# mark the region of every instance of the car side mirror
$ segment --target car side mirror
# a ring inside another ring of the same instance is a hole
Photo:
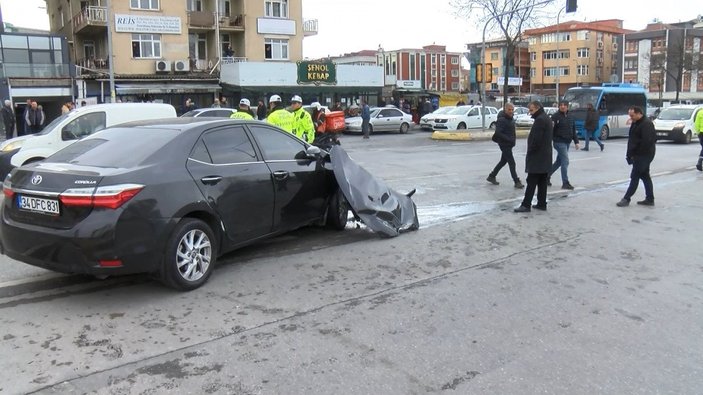
[[[307,154],[308,158],[314,158],[319,157],[321,153],[321,149],[319,147],[312,145],[306,148],[306,156]]]

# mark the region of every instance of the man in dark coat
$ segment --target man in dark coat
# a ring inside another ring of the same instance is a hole
[[[9,139],[13,138],[16,121],[15,113],[10,100],[5,100],[1,115],[2,115],[2,119],[4,126],[6,134],[6,139],[10,140]]]
[[[579,142],[573,118],[568,114],[568,101],[561,100],[559,104],[559,111],[552,115],[553,127],[553,144],[554,148],[557,152],[557,157],[552,166],[549,177],[561,167],[562,189],[566,189],[573,190],[574,188],[570,183],[568,177],[569,156],[568,153],[570,143],[573,141],[575,145],[575,149],[579,150]],[[548,185],[551,185],[551,183],[548,178]]]
[[[495,131],[493,137],[493,141],[497,143],[501,151],[501,159],[489,175],[487,181],[495,185],[499,185],[496,176],[503,167],[508,164],[512,179],[513,179],[515,188],[522,188],[524,187],[519,178],[516,171],[516,166],[512,150],[516,143],[515,122],[513,118],[514,110],[514,105],[511,103],[506,103],[503,110],[498,113],[497,118]]]
[[[531,202],[537,188],[537,204],[532,207],[537,209],[546,211],[547,184],[548,176],[552,166],[552,135],[553,131],[551,119],[544,111],[542,104],[538,101],[533,101],[528,104],[529,112],[534,120],[533,124],[528,137],[526,159],[527,184],[523,201],[521,205],[513,211],[521,213],[531,211]]]
[[[630,127],[626,158],[627,163],[633,166],[630,177],[630,184],[624,196],[616,205],[619,207],[624,207],[629,205],[631,198],[637,190],[640,178],[642,180],[645,190],[645,199],[636,203],[647,206],[654,206],[653,185],[650,174],[650,165],[654,158],[656,149],[656,133],[655,128],[651,120],[644,116],[644,112],[642,108],[637,106],[632,106],[629,110],[629,115],[632,122]]]

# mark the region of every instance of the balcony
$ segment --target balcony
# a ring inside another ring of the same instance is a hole
[[[220,17],[219,25],[220,23],[220,29],[225,30],[244,31],[244,16],[240,14],[241,15],[224,16]]]
[[[109,69],[109,57],[103,57],[101,58],[88,58],[80,59],[75,62],[77,73],[75,74],[80,75],[107,74]]]
[[[314,36],[318,34],[318,20],[316,19],[308,19],[310,20],[305,20],[303,23],[303,32],[305,37],[310,36]]]
[[[215,15],[213,12],[205,11],[188,11],[188,24],[189,28],[214,29],[215,27]]]
[[[79,34],[95,34],[106,30],[107,24],[107,11],[106,7],[90,6],[84,8],[72,18],[72,22],[74,33]]]

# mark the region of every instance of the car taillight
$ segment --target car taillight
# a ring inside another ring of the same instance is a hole
[[[133,184],[119,184],[121,185],[103,186],[95,188],[75,188],[69,189],[60,194],[59,198],[62,204],[66,206],[100,207],[114,209],[118,208],[128,201],[143,189],[145,185]]]
[[[10,179],[9,175],[8,175],[2,185],[3,191],[4,196],[10,199],[14,198],[15,191],[12,190]]]

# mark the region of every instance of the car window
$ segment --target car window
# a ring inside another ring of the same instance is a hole
[[[202,138],[213,164],[226,164],[250,162],[257,160],[253,146],[247,135],[243,127],[240,126],[236,127],[229,127],[205,133]]]
[[[202,139],[200,139],[196,144],[190,153],[189,158],[205,163],[212,163],[212,160],[206,147]]]
[[[200,112],[196,110],[192,110],[187,112],[180,116],[183,117],[194,117]]]
[[[401,115],[398,110],[390,109],[384,109],[380,111],[379,117],[385,117],[383,118],[390,117],[396,117],[401,116]]]
[[[497,112],[498,112],[496,108],[490,107],[492,108],[489,108],[491,114],[497,114]]]
[[[259,125],[249,124],[249,128],[257,141],[265,160],[269,161],[282,160],[294,160],[305,154],[305,144],[290,133]]]
[[[202,111],[199,116],[200,117],[218,117],[221,115],[218,115],[219,110],[205,110],[207,111]]]
[[[100,130],[105,129],[106,121],[106,116],[105,112],[95,112],[82,115],[70,122],[62,128],[62,140],[76,140],[92,134]]]
[[[468,116],[475,116],[479,115],[479,109],[477,108],[473,108],[469,111]]]

